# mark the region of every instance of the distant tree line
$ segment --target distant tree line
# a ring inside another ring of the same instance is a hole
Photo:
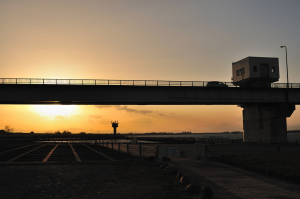
[[[6,125],[4,129],[0,130],[0,134],[8,134],[14,132],[14,129],[8,125]]]

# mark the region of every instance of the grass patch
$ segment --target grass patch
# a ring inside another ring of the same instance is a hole
[[[300,171],[299,173],[300,165],[300,152],[288,152],[290,153],[283,152],[278,153],[264,153],[260,154],[242,155],[224,155],[217,157],[211,159],[234,166],[248,170],[257,172],[272,176],[292,182],[296,183],[300,183]]]

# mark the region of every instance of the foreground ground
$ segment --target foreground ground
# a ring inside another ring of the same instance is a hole
[[[251,172],[221,163],[205,159],[201,160],[197,160],[193,158],[173,158],[171,164],[180,170],[184,175],[189,176],[189,180],[201,185],[208,186],[213,190],[214,199],[282,199],[300,199],[300,186],[298,185],[262,175],[255,172]]]
[[[182,190],[184,189],[176,178],[168,174],[151,163],[138,161],[134,162],[112,162],[111,161],[96,163],[74,163],[62,165],[41,165],[27,166],[23,165],[13,166],[0,166],[0,185],[1,189],[0,198],[5,199],[23,199],[28,198],[32,199],[45,198],[87,198],[91,199],[96,198],[112,199],[127,198],[153,198],[157,199],[170,198],[195,198],[197,197]]]
[[[300,184],[300,152],[281,152],[279,153],[265,153],[246,155],[225,155],[213,158],[214,160],[228,164],[237,167],[249,170],[249,171],[253,171],[270,176],[273,176],[280,179]]]

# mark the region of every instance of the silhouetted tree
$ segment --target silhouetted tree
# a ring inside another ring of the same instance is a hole
[[[59,131],[55,131],[55,135],[56,134],[60,135],[62,133]]]
[[[34,134],[33,130],[32,132],[31,130],[30,134]]]
[[[62,134],[66,135],[70,135],[72,133],[70,132],[65,130],[65,131],[62,132]]]
[[[81,135],[86,134],[85,132],[82,132],[80,133]]]
[[[6,125],[5,128],[6,133],[11,133],[15,130],[12,128],[8,125]]]

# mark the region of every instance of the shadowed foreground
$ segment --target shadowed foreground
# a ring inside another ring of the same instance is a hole
[[[117,198],[167,198],[190,198],[195,196],[182,191],[183,187],[173,176],[167,174],[153,164],[142,162],[101,162],[101,163],[54,165],[26,166],[1,166],[0,173],[1,198],[6,199],[29,198],[33,199],[38,198],[106,198],[112,199]]]

